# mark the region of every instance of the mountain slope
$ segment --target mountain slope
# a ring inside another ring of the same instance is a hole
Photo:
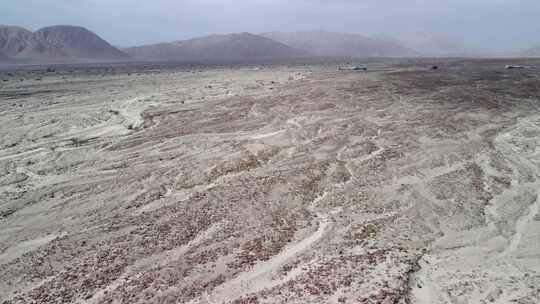
[[[465,45],[465,43],[457,39],[438,33],[432,33],[428,31],[420,30],[417,31],[400,33],[391,35],[385,34],[380,34],[378,38],[384,40],[396,43],[417,51],[427,56],[452,56],[474,52],[474,50],[469,50]]]
[[[413,56],[418,55],[415,51],[406,48],[398,44],[392,42],[369,38],[358,34],[350,34],[321,31],[306,31],[302,32],[273,32],[261,34],[263,36],[290,46],[296,48],[304,50],[319,56],[338,57],[390,57]]]
[[[216,35],[169,43],[165,43],[128,48],[123,50],[135,59],[143,60],[180,61],[242,61],[292,58],[310,56],[307,52],[297,49],[291,47],[264,37],[247,33],[241,33],[239,34]]]
[[[70,26],[52,26],[40,29],[34,33],[34,37],[39,41],[63,51],[68,57],[75,58],[113,59],[125,59],[129,58],[126,54],[115,48],[94,33],[82,27]]]
[[[33,39],[33,33],[23,28],[14,26],[0,26],[0,51],[7,56],[14,57],[29,45]]]
[[[23,59],[31,59],[41,61],[68,60],[70,58],[64,51],[59,48],[50,45],[45,42],[33,39],[34,40],[29,41],[27,46],[23,50],[16,54],[16,58]]]
[[[0,52],[0,62],[3,62],[10,61],[10,58],[6,55],[4,53]]]
[[[29,59],[37,61],[95,60],[120,60],[129,59],[128,55],[113,47],[107,42],[92,32],[82,27],[68,26],[53,26],[43,28],[33,33],[23,28],[11,26],[0,26],[0,51],[11,58],[22,59]]]

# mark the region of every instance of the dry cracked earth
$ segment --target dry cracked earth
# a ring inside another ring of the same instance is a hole
[[[250,303],[523,303],[540,303],[540,219],[538,195],[540,184],[540,70],[504,70],[505,60],[446,60],[438,70],[430,70],[428,61],[375,62],[369,72],[337,71],[335,65],[276,65],[260,67],[197,67],[134,65],[106,67],[60,67],[47,73],[36,67],[0,73],[0,303]]]

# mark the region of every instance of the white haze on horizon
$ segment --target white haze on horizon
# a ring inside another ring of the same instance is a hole
[[[85,26],[116,46],[129,46],[186,39],[215,33],[320,30],[358,33],[376,36],[384,35],[396,38],[403,37],[416,33],[430,33],[463,43],[467,49],[494,52],[506,52],[517,51],[540,45],[540,0],[412,0],[408,1],[394,0],[248,0],[151,0],[5,0],[0,2],[0,24],[17,25],[33,30],[48,25],[67,24]]]

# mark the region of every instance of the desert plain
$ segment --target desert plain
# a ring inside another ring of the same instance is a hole
[[[160,64],[78,65],[8,67],[0,72],[0,303],[400,303],[439,304],[457,303],[540,303],[540,219],[538,195],[540,188],[540,69],[507,70],[505,64],[540,65],[539,60],[406,59],[364,61],[367,71],[337,70],[338,62],[215,66]]]

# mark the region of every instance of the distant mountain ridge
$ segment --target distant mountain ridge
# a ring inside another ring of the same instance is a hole
[[[45,27],[34,32],[25,29],[20,27],[10,26],[0,26],[0,52],[13,59],[25,59],[39,61],[91,60],[124,60],[129,59],[128,55],[122,52],[86,28],[66,25]]]
[[[194,62],[250,62],[266,60],[325,57],[357,58],[380,57],[418,57],[422,56],[445,57],[453,56],[468,57],[540,57],[540,47],[532,48],[523,52],[501,53],[476,52],[466,49],[465,44],[458,40],[424,31],[419,31],[391,36],[381,34],[373,38],[353,33],[342,33],[325,31],[269,32],[260,34],[240,33],[211,35],[192,39],[138,46],[118,49],[94,33],[83,27],[67,25],[48,26],[33,32],[21,27],[0,25],[0,62],[60,62],[83,61],[121,61],[128,60]]]
[[[415,50],[425,56],[452,56],[470,53],[475,53],[474,50],[471,50],[466,47],[464,42],[454,38],[442,34],[438,34],[423,30],[415,30],[417,31],[397,33],[392,35],[386,34],[381,34],[377,35],[377,38],[383,40],[393,42]]]
[[[416,56],[419,54],[414,50],[410,49],[396,43],[367,37],[359,34],[340,33],[324,31],[301,31],[297,32],[271,32],[260,34],[263,36],[295,48],[309,52],[318,56],[333,57],[401,57]]]
[[[257,60],[280,59],[303,57],[307,57],[312,55],[305,51],[297,49],[261,36],[248,33],[238,33],[234,34],[215,35],[168,43],[162,43],[122,49],[134,59],[143,60],[178,61],[244,61]]]
[[[534,47],[524,51],[524,52],[521,53],[521,56],[528,57],[540,57],[540,46],[536,47]]]

